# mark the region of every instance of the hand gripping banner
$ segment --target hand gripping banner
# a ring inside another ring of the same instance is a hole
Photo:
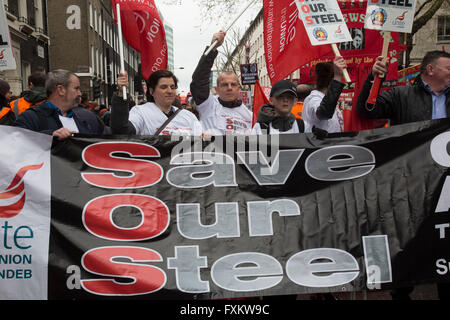
[[[26,221],[27,228],[17,229],[26,222],[16,223],[9,217],[2,217],[0,223],[14,227],[0,229],[9,235],[0,253],[0,297],[4,299],[20,299],[22,295],[39,299],[93,299],[116,298],[127,299],[208,299],[387,289],[424,283],[449,282],[449,178],[450,156],[448,150],[450,118],[373,130],[320,136],[311,134],[262,136],[216,137],[210,142],[170,137],[79,136],[53,146],[51,158],[51,212],[51,220],[35,218]],[[22,272],[14,272],[14,278],[7,278],[9,269],[30,269],[25,259],[20,268],[9,255],[12,245],[17,249],[16,255],[31,255],[35,270],[47,270],[43,297],[34,289],[42,277],[33,271],[25,280]],[[26,165],[49,164],[38,159],[40,139],[28,139],[28,144],[16,144],[32,161]],[[38,231],[45,229],[34,223],[47,223],[47,239],[38,247]],[[42,171],[36,167],[24,175],[27,196],[30,178]],[[13,175],[2,177],[4,189],[12,183]],[[25,207],[40,203],[26,199]],[[48,247],[48,251],[30,253],[38,248]],[[21,290],[15,295],[10,294],[20,286]]]

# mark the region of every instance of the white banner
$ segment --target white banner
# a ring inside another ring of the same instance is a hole
[[[5,9],[3,5],[0,5],[0,70],[12,70],[16,69],[16,63],[12,46],[10,34],[7,21]]]
[[[389,31],[396,32],[411,33],[413,23],[416,4],[417,0],[368,0],[365,22],[365,28],[370,29]]]
[[[353,41],[338,4],[336,0],[318,0],[314,1],[302,0],[296,0],[299,16],[303,23],[311,43],[311,46]]]
[[[7,126],[0,126],[0,234],[0,299],[27,300],[25,299],[42,300],[47,300],[49,235],[50,231],[51,189],[50,149],[53,137],[26,130]]]

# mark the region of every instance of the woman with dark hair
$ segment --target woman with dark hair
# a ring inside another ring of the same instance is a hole
[[[0,125],[12,125],[15,120],[15,114],[10,112],[9,103],[11,96],[10,86],[8,82],[4,80],[0,79]]]
[[[343,114],[338,106],[338,101],[345,84],[341,82],[343,74],[343,69],[347,67],[344,58],[337,56],[333,63],[321,63],[317,64],[315,69],[316,79],[316,87],[304,101],[302,114],[305,125],[305,132],[312,132],[313,127],[319,128],[331,132],[342,132],[344,128]]]
[[[158,70],[151,74],[147,81],[147,103],[135,106],[130,110],[128,102],[123,100],[122,92],[124,87],[128,88],[128,77],[127,73],[121,73],[117,79],[119,93],[113,97],[112,103],[111,120],[111,127],[114,134],[120,134],[153,135],[157,134],[166,135],[176,134],[181,135],[196,135],[200,136],[202,133],[202,126],[196,117],[190,112],[186,110],[177,108],[173,105],[177,92],[177,79],[173,73],[167,70]],[[171,121],[161,128],[171,116]]]

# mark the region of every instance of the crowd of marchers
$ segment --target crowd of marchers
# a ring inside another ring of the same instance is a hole
[[[190,88],[192,96],[186,108],[182,107],[177,98],[177,77],[169,70],[157,70],[146,81],[147,86],[146,101],[139,103],[123,98],[123,88],[128,88],[128,74],[120,73],[117,79],[118,92],[112,98],[111,106],[107,108],[88,101],[86,95],[81,92],[79,79],[73,72],[66,70],[56,70],[46,73],[35,73],[28,78],[29,90],[23,92],[20,97],[12,98],[9,84],[0,78],[0,124],[20,127],[55,136],[55,142],[69,138],[75,133],[87,134],[168,135],[192,135],[205,137],[215,135],[292,134],[323,130],[330,133],[344,132],[343,114],[338,102],[345,84],[342,79],[346,63],[343,57],[337,56],[332,63],[318,63],[315,68],[316,84],[312,86],[302,84],[297,86],[289,80],[281,80],[272,85],[269,103],[260,107],[255,124],[252,111],[239,99],[240,85],[238,76],[232,72],[223,72],[218,76],[215,90],[218,95],[212,95],[210,89],[210,73],[218,53],[217,48],[223,44],[226,34],[223,30],[213,35],[211,44],[216,43],[214,49],[202,56],[193,74]],[[390,125],[450,117],[450,54],[444,51],[429,51],[423,58],[419,74],[412,85],[398,87],[379,93],[375,103],[368,103],[368,97],[375,77],[386,77],[389,68],[381,56],[377,58],[357,98],[357,111],[361,117],[388,120]],[[413,288],[399,288],[392,293],[394,299],[407,299]],[[441,298],[449,297],[448,285],[440,285],[439,290]]]
[[[347,66],[343,57],[336,56],[332,63],[318,63],[315,68],[315,85],[311,86],[304,84],[297,85],[287,80],[276,81],[271,88],[269,103],[260,107],[255,123],[252,110],[239,99],[240,85],[238,76],[232,72],[222,72],[217,79],[215,90],[217,95],[210,94],[210,73],[218,53],[217,48],[223,44],[226,34],[223,30],[213,35],[212,42],[216,45],[208,54],[202,56],[192,76],[191,97],[184,108],[177,98],[177,79],[173,73],[167,70],[159,70],[151,74],[146,83],[148,88],[145,101],[137,104],[130,98],[123,100],[123,88],[128,89],[128,76],[125,72],[119,74],[117,80],[118,92],[113,96],[110,107],[100,106],[95,102],[87,101],[87,95],[81,92],[79,79],[73,72],[66,70],[55,70],[48,73],[34,73],[28,78],[29,90],[22,92],[20,97],[12,99],[9,84],[0,78],[0,124],[20,127],[50,134],[61,141],[77,133],[85,134],[180,135],[208,136],[215,135],[286,134],[291,134],[323,130],[330,133],[344,132],[344,117],[339,101],[344,86],[343,73]],[[381,92],[374,103],[367,102],[374,78],[387,76],[388,66],[381,57],[377,58],[367,78],[359,95],[356,109],[361,117],[388,120],[391,125],[441,118],[450,117],[450,54],[444,51],[431,51],[424,56],[419,74],[413,84]]]

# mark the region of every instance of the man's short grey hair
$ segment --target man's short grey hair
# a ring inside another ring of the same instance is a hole
[[[219,86],[221,77],[224,75],[228,76],[233,75],[235,75],[237,78],[237,76],[234,72],[230,71],[224,71],[220,73],[216,81],[216,85]]]
[[[71,79],[70,79],[72,75],[73,75],[77,76],[72,72],[67,70],[60,69],[49,72],[47,75],[47,78],[45,84],[45,88],[47,92],[47,97],[49,97],[55,92],[58,85],[62,85],[66,88],[67,88],[69,84]]]

